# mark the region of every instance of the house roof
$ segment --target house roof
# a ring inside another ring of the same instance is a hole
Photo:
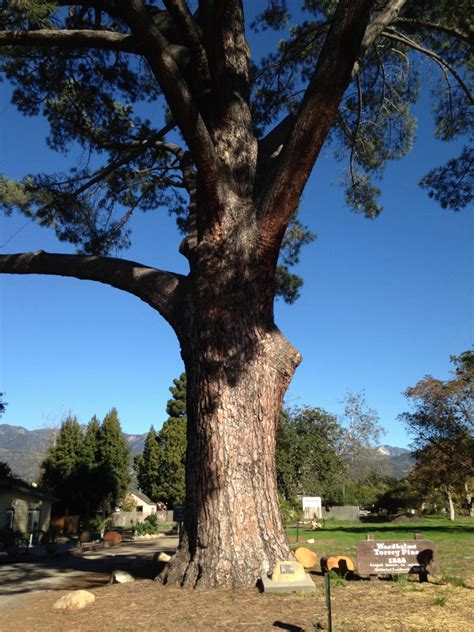
[[[129,493],[134,495],[144,502],[144,503],[155,506],[157,504],[153,501],[147,496],[142,492],[137,490],[129,490]]]
[[[35,487],[30,486],[26,483],[22,481],[18,481],[13,479],[0,479],[0,491],[16,491],[24,493],[29,495],[35,498],[43,500],[48,500],[52,502],[58,501],[59,499],[49,494],[42,490]]]

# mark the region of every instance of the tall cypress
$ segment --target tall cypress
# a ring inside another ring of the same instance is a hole
[[[81,463],[84,438],[82,429],[76,417],[70,414],[62,423],[54,443],[49,449],[46,457],[42,464],[43,473],[41,479],[41,484],[49,490],[52,494],[60,499],[56,509],[68,513],[72,510],[76,511],[79,503],[80,506],[80,481],[78,481],[78,473]]]
[[[157,433],[152,425],[145,439],[143,453],[135,456],[134,462],[134,466],[137,473],[137,477],[140,490],[144,492],[151,499],[155,501],[160,500],[159,485],[158,483],[159,469],[162,458],[162,451],[158,439]]]
[[[173,385],[169,389],[173,397],[168,401],[166,410],[169,417],[164,423],[158,435],[158,440],[161,451],[161,460],[158,473],[158,486],[160,497],[170,506],[184,502],[185,496],[185,477],[187,434],[186,397],[186,375],[184,371],[178,378],[173,380]]]
[[[102,492],[101,485],[97,485],[98,474],[100,466],[99,441],[100,427],[100,420],[94,415],[85,429],[82,452],[78,475],[80,482],[81,498],[80,509],[81,513],[87,518],[98,509],[101,504],[102,498]]]
[[[98,434],[98,452],[99,462],[97,483],[102,492],[102,504],[104,511],[108,512],[120,503],[126,492],[130,479],[130,451],[122,432],[117,410],[113,407],[104,418]]]

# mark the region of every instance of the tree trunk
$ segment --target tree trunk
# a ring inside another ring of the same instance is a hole
[[[446,493],[448,501],[449,511],[450,520],[454,522],[455,516],[455,512],[453,500],[451,491],[447,488]]]
[[[181,543],[162,579],[166,582],[195,588],[254,586],[261,575],[272,569],[277,559],[291,559],[291,554],[280,511],[277,491],[275,457],[276,433],[283,396],[300,359],[299,354],[268,319],[263,323],[259,314],[256,286],[252,284],[241,294],[242,287],[230,288],[225,279],[225,263],[221,263],[219,272],[212,285],[200,289],[200,300],[194,311],[193,331],[181,345],[187,373],[188,438],[186,484],[187,496],[184,528]]]
[[[464,483],[465,497],[466,507],[470,517],[474,517],[474,510],[473,495],[470,489],[470,485],[467,481]]]

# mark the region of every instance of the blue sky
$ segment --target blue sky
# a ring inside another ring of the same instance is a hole
[[[434,140],[426,98],[416,109],[420,116],[417,141],[410,157],[389,166],[382,185],[384,213],[373,222],[351,213],[346,207],[338,183],[340,168],[325,149],[306,188],[301,207],[301,217],[319,237],[305,249],[298,270],[305,282],[300,300],[293,306],[277,303],[276,320],[282,331],[303,354],[303,363],[298,369],[287,396],[288,404],[319,406],[335,414],[341,411],[340,401],[347,389],[365,391],[368,404],[377,410],[386,429],[385,443],[406,447],[409,438],[395,417],[408,406],[401,392],[428,373],[447,379],[450,370],[449,355],[460,353],[472,344],[473,322],[473,237],[472,208],[458,214],[443,210],[418,188],[417,181],[431,168],[456,155],[457,147]],[[177,342],[169,326],[148,306],[129,294],[95,283],[47,276],[0,276],[0,390],[6,392],[9,406],[1,421],[33,429],[56,424],[70,411],[85,423],[95,414],[102,418],[113,405],[117,408],[125,432],[145,433],[151,424],[160,427],[164,419],[169,384],[183,370]],[[65,168],[65,158],[45,150],[46,127],[39,119],[23,119],[8,102],[8,92],[3,84],[0,96],[0,173],[19,178],[26,173]],[[133,222],[133,246],[123,257],[159,267],[186,273],[186,261],[176,252],[180,238],[164,208],[157,212],[139,216]],[[1,254],[42,249],[52,252],[73,252],[73,248],[58,242],[52,233],[29,223],[0,250]],[[0,217],[0,243],[4,243],[27,222],[24,216]]]

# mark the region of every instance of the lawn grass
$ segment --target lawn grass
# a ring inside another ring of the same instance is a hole
[[[372,534],[375,540],[412,540],[416,533],[438,545],[440,574],[451,583],[474,577],[474,519],[467,517],[459,517],[453,522],[441,516],[429,516],[421,518],[415,518],[400,522],[354,522],[335,520],[326,520],[323,529],[313,532],[310,527],[299,528],[299,542],[296,541],[297,529],[289,526],[288,533],[292,547],[305,546],[312,549],[321,557],[328,554],[349,555],[355,562],[357,542],[366,539],[366,534]],[[308,544],[307,540],[313,538],[315,544]]]

